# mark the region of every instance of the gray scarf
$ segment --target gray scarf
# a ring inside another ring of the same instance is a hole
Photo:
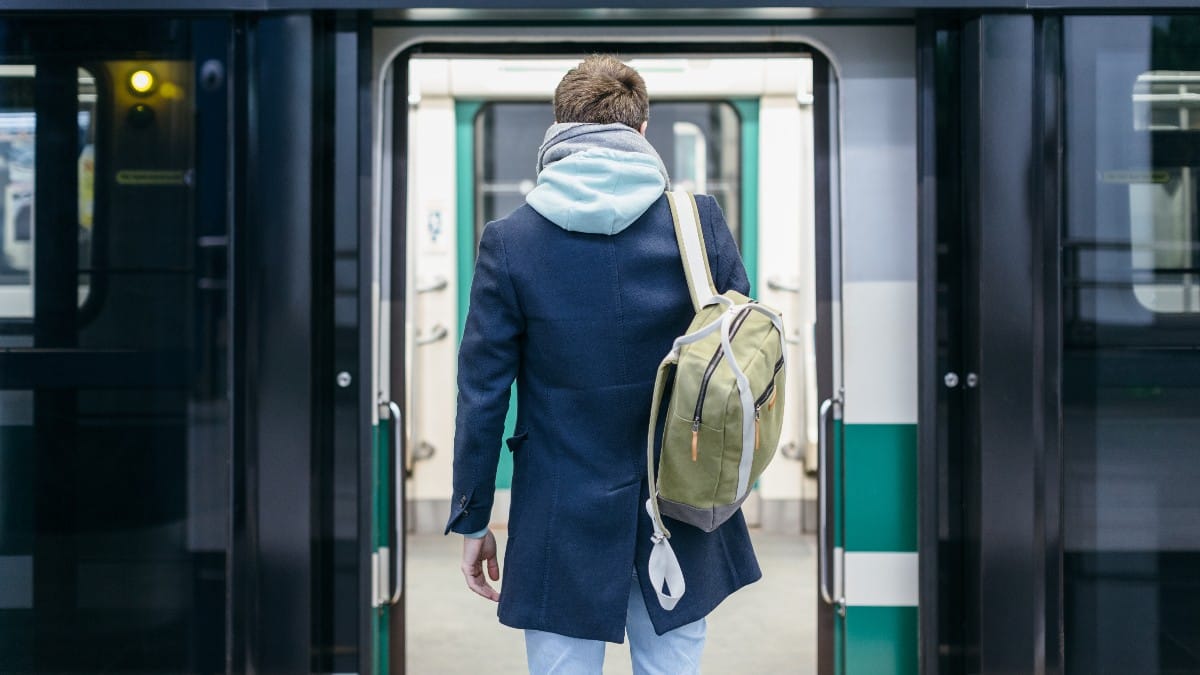
[[[555,123],[548,128],[543,142],[538,151],[537,164],[537,171],[539,175],[544,167],[575,153],[598,147],[621,151],[645,154],[654,157],[669,191],[670,181],[666,168],[657,152],[647,139],[631,127],[621,123],[605,124],[583,123]]]

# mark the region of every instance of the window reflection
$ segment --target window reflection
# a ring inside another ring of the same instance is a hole
[[[1155,312],[1168,313],[1200,313],[1200,289],[1195,268],[1197,217],[1197,182],[1193,166],[1156,166],[1151,170],[1134,171],[1124,176],[1129,185],[1132,266],[1135,271],[1134,294],[1141,305]],[[1132,89],[1134,131],[1154,134],[1200,130],[1200,72],[1155,70],[1139,74]]]
[[[196,161],[203,128],[214,146],[224,141],[225,103],[217,92],[198,97],[190,41],[192,22],[126,18],[90,30],[111,40],[119,29],[134,27],[137,46],[89,50],[95,40],[64,23],[0,21],[0,34],[23,38],[0,42],[9,61],[39,65],[0,65],[0,352],[7,390],[0,391],[0,673],[211,673],[224,671],[230,456],[226,224],[220,204],[227,190],[224,161],[205,147],[207,162]],[[153,70],[160,86],[137,99],[120,82],[139,67]],[[198,195],[202,187],[218,207],[201,220]],[[52,57],[10,50],[44,44],[57,45]],[[224,53],[224,31],[212,31],[215,53]],[[121,181],[123,171],[140,180]]]
[[[1200,490],[1200,417],[1195,403],[1200,399],[1200,297],[1196,291],[1197,174],[1200,170],[1200,108],[1200,34],[1189,17],[1068,17],[1065,26],[1066,213],[1064,217],[1062,399],[1065,666],[1071,674],[1200,673]]]
[[[37,121],[34,97],[35,65],[0,65],[0,318],[33,318],[34,207],[36,131]],[[77,170],[78,190],[79,256],[81,261],[90,261],[93,249],[95,161],[94,130],[97,95],[95,76],[85,68],[78,70],[78,126],[80,145]],[[79,306],[86,302],[89,291],[88,278],[82,274],[79,281]]]

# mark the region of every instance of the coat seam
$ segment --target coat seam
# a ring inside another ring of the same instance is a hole
[[[547,622],[546,615],[549,594],[551,553],[551,546],[554,539],[552,535],[556,518],[560,483],[560,469],[557,463],[553,463],[553,488],[547,524],[544,548],[543,567],[543,581],[541,591],[541,600],[539,610],[539,620],[544,626]]]
[[[500,228],[496,228],[496,235],[500,245],[501,257],[504,271],[504,275],[508,285],[509,291],[513,298],[521,318],[522,324],[524,324],[526,313],[520,296],[517,292],[510,270],[507,253],[507,249],[503,233]]]
[[[617,259],[615,242],[610,238],[609,243],[610,258],[613,266],[613,287],[616,306],[616,317],[618,328],[618,335],[622,336],[619,352],[621,371],[621,378],[624,383],[629,380],[626,354],[627,346],[624,341],[625,327],[619,267]]]

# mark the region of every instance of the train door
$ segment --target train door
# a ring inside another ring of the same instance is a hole
[[[0,665],[11,672],[223,672],[226,667],[228,509],[231,415],[227,392],[230,310],[226,301],[226,91],[223,73],[230,31],[228,22],[133,19],[94,22],[12,19],[2,21],[0,80],[0,596]]]
[[[942,596],[925,661],[932,672],[1180,673],[1200,671],[1200,505],[1196,407],[1200,295],[1196,285],[1200,156],[1197,109],[1200,63],[1196,16],[981,16],[938,38],[936,61],[950,61],[935,85],[942,94],[962,84],[945,111],[952,121],[937,120],[937,193],[938,247],[926,260],[938,266],[937,310],[944,371],[924,374],[937,396],[949,448],[939,487],[921,496],[948,500],[922,517],[949,573],[930,580]]]
[[[745,82],[723,83],[723,97],[652,88],[651,98],[681,108],[679,118],[658,127],[676,156],[688,159],[697,189],[724,190],[726,213],[733,211],[759,296],[797,317],[790,348],[810,355],[812,368],[797,368],[797,410],[785,455],[775,463],[794,472],[791,487],[777,492],[765,482],[746,514],[758,525],[789,518],[795,534],[770,576],[812,579],[778,622],[751,604],[739,610],[739,627],[724,630],[744,647],[769,629],[780,631],[768,647],[787,661],[781,669],[823,673],[914,672],[916,667],[915,400],[915,193],[905,180],[915,165],[912,27],[821,27],[794,37],[809,71],[807,88],[782,95],[735,95]],[[481,601],[422,634],[416,622],[433,620],[441,606],[472,600],[457,571],[458,539],[420,534],[445,524],[452,449],[454,355],[478,232],[485,222],[520,203],[532,182],[532,156],[549,117],[548,97],[564,65],[515,60],[513,46],[501,47],[509,66],[474,75],[493,41],[528,42],[531,54],[546,37],[531,30],[481,31],[482,43],[462,42],[461,32],[395,26],[376,30],[379,244],[378,390],[395,403],[380,408],[376,523],[385,522],[378,553],[380,585],[376,669],[395,673],[438,650],[447,661],[419,661],[422,672],[450,672],[461,656],[452,636],[496,630],[495,614]],[[746,55],[724,53],[730,34],[698,28],[700,44],[686,47],[710,68]],[[511,633],[488,657],[497,673],[524,669],[520,635]],[[570,56],[615,47],[589,31],[566,26],[561,37],[580,42]],[[684,69],[684,59],[662,58],[647,77]],[[790,115],[808,118],[788,135],[767,127]],[[644,47],[657,36],[653,28],[637,28],[630,37]],[[787,207],[771,196],[808,194],[809,203]],[[505,510],[503,468],[493,520]],[[741,162],[734,173],[720,171],[735,150]],[[703,106],[700,123],[684,115],[687,106]],[[525,93],[538,77],[548,82],[541,93]],[[860,361],[843,373],[843,354]],[[807,46],[820,42],[835,58]],[[851,382],[861,387],[857,409]],[[843,230],[857,236],[843,246]]]
[[[1061,581],[1060,622],[1064,673],[1200,672],[1200,498],[1195,487],[1200,477],[1197,406],[1200,366],[1196,346],[1200,331],[1200,208],[1200,118],[1197,107],[1200,79],[1196,17],[1067,17],[1063,23],[1065,194],[1061,240]]]

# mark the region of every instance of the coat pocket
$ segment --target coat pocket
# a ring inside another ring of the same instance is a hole
[[[506,444],[510,452],[516,453],[524,444],[527,441],[529,433],[527,430],[523,430],[516,433],[511,437],[506,440]]]

